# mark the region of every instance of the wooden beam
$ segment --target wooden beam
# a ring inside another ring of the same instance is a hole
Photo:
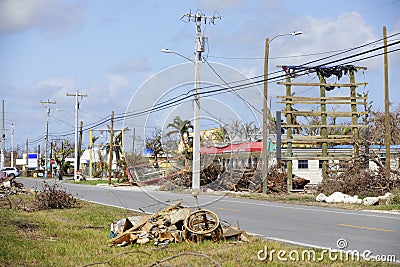
[[[363,128],[368,128],[368,125],[293,125],[281,124],[281,127],[284,128],[320,128],[324,127],[329,128],[342,128],[349,127],[354,128],[352,127]]]
[[[287,97],[289,96],[275,96],[278,98],[288,99],[287,98],[294,100],[314,100],[318,101],[323,100],[354,100],[356,99],[367,100],[368,98],[364,96],[360,96],[352,97],[348,96],[330,97],[309,97],[293,96]]]
[[[336,112],[329,111],[325,112],[317,111],[296,111],[292,110],[294,111],[281,111],[285,114],[292,114],[296,116],[320,116],[323,114],[325,114],[330,117],[351,117],[356,114],[357,115],[364,115],[369,113],[364,111],[362,112]]]
[[[357,83],[347,83],[343,84],[329,83],[310,83],[292,82],[288,82],[290,83],[284,82],[277,82],[277,84],[281,85],[300,86],[313,86],[318,87],[316,86],[331,87],[353,87],[364,86],[368,84],[367,82]]]
[[[353,102],[347,101],[349,102],[339,101],[331,101],[324,102],[321,100],[317,101],[317,100],[310,101],[312,100],[305,101],[307,100],[294,100],[296,101],[288,100],[283,100],[276,103],[280,104],[284,104],[288,103],[295,104],[322,104],[320,103],[328,104],[332,104],[336,105],[343,104],[343,105],[348,104],[352,104],[363,105],[366,103],[362,102]]]

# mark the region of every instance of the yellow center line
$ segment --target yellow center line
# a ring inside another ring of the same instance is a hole
[[[395,232],[394,230],[390,230],[381,228],[373,228],[364,226],[360,226],[347,224],[338,224],[338,226],[348,227],[352,228],[363,229],[376,231],[391,232]]]
[[[231,211],[236,212],[240,211],[236,209],[224,208],[213,206],[214,209],[223,210]]]

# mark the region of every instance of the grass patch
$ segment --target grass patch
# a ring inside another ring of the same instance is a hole
[[[85,180],[83,181],[77,181],[77,182],[72,179],[66,180],[64,180],[65,182],[70,183],[86,185],[95,185],[104,184],[108,184],[108,179],[104,178],[106,179]],[[110,182],[115,183],[116,183],[117,180],[113,180]]]
[[[98,205],[92,203],[82,202],[82,208],[28,212],[16,209],[10,209],[6,204],[0,208],[0,234],[2,238],[2,248],[0,252],[0,266],[83,266],[87,265],[96,266],[149,266],[171,256],[171,259],[159,263],[170,266],[214,266],[213,260],[222,266],[267,266],[265,265],[280,266],[285,262],[278,261],[276,254],[273,261],[261,262],[257,257],[257,252],[268,246],[268,251],[275,250],[283,250],[288,253],[295,248],[300,252],[305,248],[291,246],[281,243],[256,239],[248,243],[229,241],[214,243],[209,241],[192,245],[186,243],[172,244],[165,248],[156,247],[149,244],[141,246],[137,245],[132,245],[125,247],[109,247],[107,242],[109,233],[109,226],[112,221],[136,214],[127,210]],[[284,264],[295,266],[302,265],[329,266],[342,266],[343,262],[330,261],[326,256],[322,262],[304,261],[290,261]],[[12,197],[14,203],[19,203],[32,201],[32,196],[19,195]],[[360,262],[345,262],[346,266],[359,266]],[[314,250],[318,258],[320,250]],[[388,266],[379,263],[375,266]]]

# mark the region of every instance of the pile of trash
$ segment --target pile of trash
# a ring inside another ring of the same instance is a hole
[[[200,209],[194,211],[190,208],[182,206],[182,200],[152,215],[144,215],[125,218],[111,224],[109,245],[124,246],[131,244],[143,244],[152,243],[158,246],[167,245],[172,242],[177,243],[185,241],[189,243],[201,242],[203,240],[210,240],[214,241],[225,240],[249,241],[249,236],[242,230],[229,224],[221,222],[216,214],[208,210]]]
[[[9,195],[11,195],[23,193],[23,194],[30,190],[27,190],[22,183],[17,181],[15,178],[11,177],[0,177],[0,196]]]
[[[385,195],[376,197],[366,197],[363,199],[359,199],[357,195],[353,196],[348,195],[340,192],[335,192],[328,196],[327,196],[322,193],[321,193],[316,197],[316,201],[320,202],[333,203],[357,204],[363,204],[364,206],[368,206],[379,205],[380,201],[384,202],[386,204],[384,205],[389,205],[392,194],[390,193],[386,193]]]

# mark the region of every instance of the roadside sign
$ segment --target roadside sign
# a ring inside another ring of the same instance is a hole
[[[38,166],[38,154],[36,153],[29,153],[28,156],[28,168],[37,168]]]

